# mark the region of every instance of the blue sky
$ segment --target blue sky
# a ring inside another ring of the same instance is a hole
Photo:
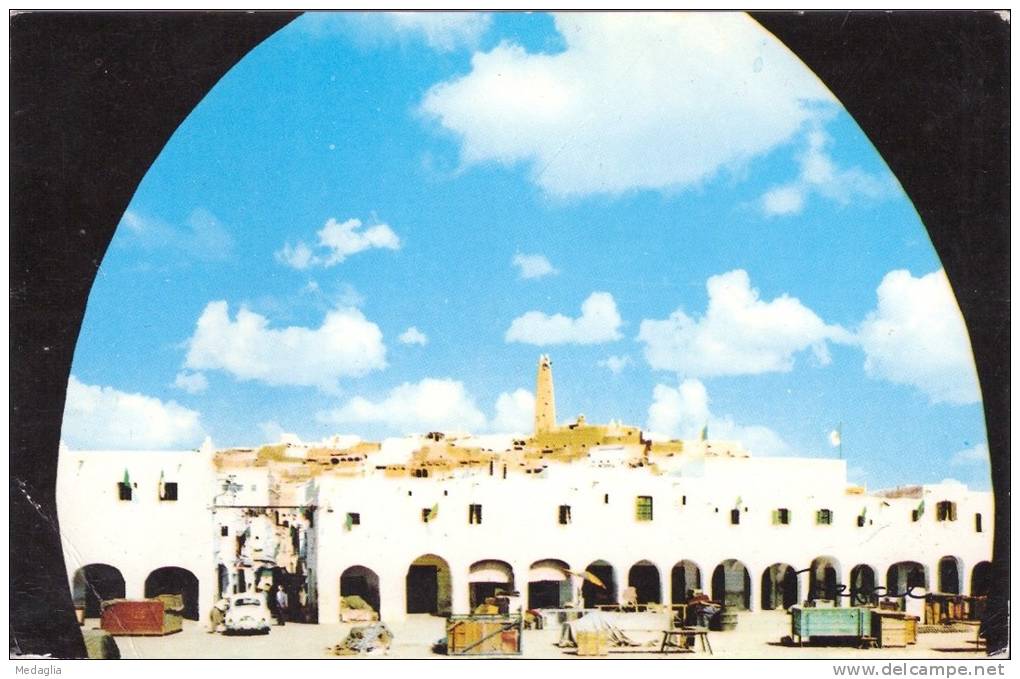
[[[851,477],[872,487],[955,478],[982,489],[989,485],[982,410],[966,333],[935,252],[913,207],[857,125],[805,67],[744,15],[318,14],[304,16],[263,43],[226,75],[179,128],[141,183],[119,227],[93,287],[73,366],[63,436],[71,446],[134,449],[194,446],[208,435],[218,445],[257,444],[289,431],[309,440],[344,432],[374,438],[440,428],[492,432],[528,430],[536,357],[552,354],[560,418],[620,419],[664,436],[694,436],[707,424],[712,437],[742,439],[758,455],[832,456],[829,434],[840,421]]]

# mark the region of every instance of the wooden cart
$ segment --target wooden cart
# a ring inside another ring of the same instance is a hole
[[[871,610],[864,608],[845,607],[835,608],[808,608],[795,606],[790,609],[791,619],[791,635],[799,645],[803,645],[804,639],[813,640],[821,638],[840,639],[853,638],[863,645],[871,641]]]
[[[475,656],[520,655],[523,624],[522,615],[501,616],[497,615],[454,615],[449,618],[447,625],[447,654],[453,656]]]

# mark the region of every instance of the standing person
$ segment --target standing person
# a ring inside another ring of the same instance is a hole
[[[278,586],[276,594],[276,598],[278,621],[281,626],[285,625],[287,610],[289,602],[287,593],[282,586]]]
[[[226,599],[220,598],[210,611],[209,628],[208,633],[215,633],[221,631],[228,603]]]

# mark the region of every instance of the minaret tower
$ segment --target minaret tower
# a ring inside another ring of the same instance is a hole
[[[553,387],[552,366],[551,360],[547,354],[539,357],[536,381],[535,412],[535,435],[553,430],[556,426],[555,400]]]

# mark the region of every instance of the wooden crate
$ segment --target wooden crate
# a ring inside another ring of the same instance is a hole
[[[872,634],[881,648],[904,647],[908,644],[908,616],[902,613],[875,611],[872,615]],[[916,625],[914,626],[916,642]]]
[[[906,644],[917,644],[917,630],[919,618],[915,616],[905,616]]]
[[[447,625],[447,655],[469,655],[473,656],[500,655],[520,655],[522,620],[520,616],[483,616],[451,616]]]
[[[157,636],[180,631],[180,625],[170,626],[165,625],[163,602],[158,600],[116,600],[105,602],[101,617],[101,628],[113,635],[122,636],[134,635],[143,636]]]

